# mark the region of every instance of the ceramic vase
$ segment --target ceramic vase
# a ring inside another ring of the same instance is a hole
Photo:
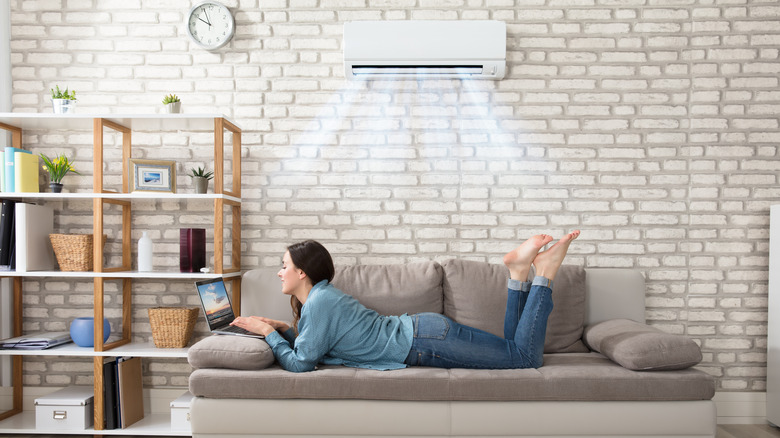
[[[144,231],[142,236],[138,242],[138,272],[148,272],[153,270],[153,265],[152,261],[153,257],[153,243],[151,239],[148,235],[148,232]]]
[[[70,327],[70,334],[73,341],[80,347],[94,347],[94,317],[83,317],[81,318],[77,318],[72,321]],[[103,342],[108,340],[110,333],[110,325],[107,319],[104,318],[103,323]]]
[[[51,182],[49,185],[52,193],[61,193],[63,188],[63,184],[59,183]]]

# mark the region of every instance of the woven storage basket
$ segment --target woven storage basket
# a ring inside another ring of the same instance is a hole
[[[148,309],[149,316],[154,344],[158,348],[183,348],[187,346],[192,335],[199,313],[199,307],[157,307]]]
[[[49,237],[59,265],[62,271],[93,271],[93,234],[50,234]],[[106,235],[103,235],[103,243],[105,243]]]

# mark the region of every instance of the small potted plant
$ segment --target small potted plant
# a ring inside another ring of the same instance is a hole
[[[69,91],[67,87],[64,91],[60,90],[58,84],[55,89],[51,89],[51,94],[53,109],[54,113],[61,114],[71,113],[75,111],[76,102],[75,91]]]
[[[70,172],[81,175],[80,173],[73,168],[73,163],[63,154],[58,155],[52,159],[41,152],[40,156],[44,163],[43,168],[48,172],[50,179],[50,188],[53,193],[60,193],[63,186],[61,182],[64,177]]]
[[[181,106],[181,102],[179,98],[174,94],[166,95],[162,101],[163,104],[166,105],[166,109],[168,113],[180,113]]]
[[[207,193],[208,185],[209,180],[213,179],[213,171],[206,171],[204,167],[199,167],[191,169],[191,175],[195,188],[195,193],[199,194],[203,194]]]

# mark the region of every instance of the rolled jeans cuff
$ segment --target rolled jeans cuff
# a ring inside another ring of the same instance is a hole
[[[536,276],[531,284],[537,286],[542,286],[547,287],[552,290],[553,286],[553,280],[551,280],[545,277],[541,276]]]
[[[531,282],[518,280],[509,278],[507,285],[508,289],[524,292],[529,292],[532,284]]]

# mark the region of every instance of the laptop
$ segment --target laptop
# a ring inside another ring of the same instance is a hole
[[[263,339],[263,335],[250,332],[242,328],[230,325],[235,318],[231,303],[222,277],[214,279],[196,281],[195,283],[209,328],[211,332],[216,334],[233,335],[251,337]]]

